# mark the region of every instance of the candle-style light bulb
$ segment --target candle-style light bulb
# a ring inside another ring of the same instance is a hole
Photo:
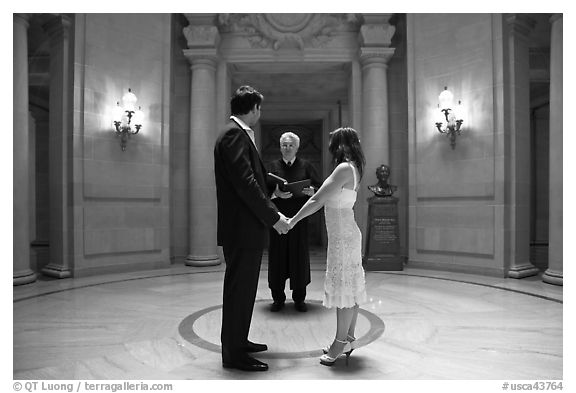
[[[439,100],[440,108],[443,109],[449,109],[453,108],[453,95],[445,86],[445,90],[442,91],[439,96]]]
[[[122,119],[123,114],[124,116],[124,111],[119,102],[117,102],[117,105],[113,108],[112,113],[112,117],[113,121],[118,121],[119,123]]]
[[[144,114],[141,110],[141,108],[139,105],[138,110],[135,111],[133,118],[133,123],[136,125],[142,125],[144,118]]]
[[[137,100],[137,98],[135,94],[131,92],[131,90],[129,87],[128,91],[122,98],[124,109],[127,111],[134,111]]]

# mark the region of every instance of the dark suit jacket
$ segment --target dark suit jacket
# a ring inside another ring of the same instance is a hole
[[[278,210],[267,195],[266,178],[266,170],[256,149],[249,136],[239,125],[232,121],[228,123],[216,141],[214,152],[215,173],[218,211],[218,218],[217,235],[218,245],[226,247],[263,248],[268,245],[268,231],[280,218]]]

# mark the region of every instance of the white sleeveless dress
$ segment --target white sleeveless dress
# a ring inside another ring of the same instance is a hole
[[[354,176],[354,190],[342,188],[338,194],[325,203],[325,218],[328,237],[327,258],[327,264],[324,287],[324,294],[323,305],[328,308],[348,308],[366,301],[365,276],[362,265],[361,244],[362,239],[360,231],[354,217],[353,207],[357,197],[357,172],[354,166],[350,163]]]

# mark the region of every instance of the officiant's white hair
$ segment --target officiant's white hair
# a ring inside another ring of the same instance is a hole
[[[284,139],[291,139],[294,141],[295,141],[297,147],[299,147],[300,143],[300,139],[299,136],[292,132],[286,132],[282,134],[280,138],[280,142],[281,144]]]

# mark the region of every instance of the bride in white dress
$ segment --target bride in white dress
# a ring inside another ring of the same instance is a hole
[[[361,252],[361,234],[354,217],[353,207],[356,200],[358,185],[363,173],[365,161],[357,132],[351,128],[346,127],[337,129],[330,134],[329,148],[335,168],[319,189],[289,222],[291,228],[304,218],[324,207],[328,237],[327,264],[324,287],[323,305],[328,308],[336,308],[337,316],[336,336],[332,344],[325,349],[320,361],[324,365],[333,365],[340,355],[345,354],[347,361],[355,345],[354,332],[360,304],[366,300],[365,280]]]

